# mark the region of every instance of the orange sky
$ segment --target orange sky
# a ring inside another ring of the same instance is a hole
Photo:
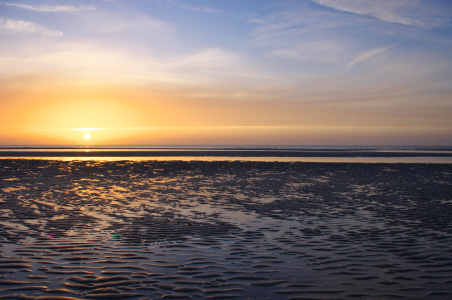
[[[216,102],[209,97],[200,98],[192,96],[192,91],[156,89],[132,86],[125,87],[61,83],[46,83],[15,82],[3,88],[2,94],[13,101],[1,104],[0,115],[3,124],[9,125],[2,128],[0,138],[5,145],[101,145],[105,144],[122,145],[242,145],[313,145],[332,144],[336,145],[365,144],[413,144],[418,138],[430,144],[439,144],[444,137],[452,137],[452,131],[439,125],[446,120],[437,119],[431,125],[426,118],[423,127],[403,126],[409,119],[410,115],[398,124],[396,119],[390,112],[384,113],[384,119],[374,110],[383,109],[373,105],[362,107],[330,104],[325,106],[314,103],[300,105],[296,103],[282,103],[276,107],[269,101],[232,99],[226,102]],[[90,141],[83,138],[86,132],[91,135]],[[382,120],[386,120],[387,126],[378,126]],[[335,113],[340,109],[345,110],[338,117]],[[411,120],[412,124],[416,124],[415,120]]]
[[[268,0],[257,2],[220,1],[214,2],[197,0],[181,6],[179,2],[162,2],[160,6],[133,1],[121,4],[81,1],[59,7],[42,0],[0,4],[0,37],[3,46],[0,51],[0,145],[328,145],[452,145],[452,96],[450,15],[445,13],[451,6],[431,7],[426,15],[420,16],[414,13],[423,9],[424,1],[414,3],[398,0],[397,8],[350,0],[345,4],[328,0],[306,0],[281,3]]]

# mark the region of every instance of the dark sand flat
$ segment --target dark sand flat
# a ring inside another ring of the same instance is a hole
[[[452,299],[452,164],[283,163],[279,162],[81,161],[1,159],[0,167],[0,299],[39,299],[43,300],[100,299]]]

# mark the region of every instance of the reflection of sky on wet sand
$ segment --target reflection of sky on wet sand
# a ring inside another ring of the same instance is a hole
[[[101,276],[106,271],[126,271],[130,279],[139,279],[141,287],[129,287],[152,298],[170,293],[153,283],[177,284],[177,280],[200,281],[195,286],[206,290],[222,283],[232,283],[242,290],[234,291],[244,297],[271,295],[273,299],[287,299],[291,294],[276,292],[296,289],[295,296],[311,288],[313,295],[320,290],[334,290],[339,296],[365,292],[373,297],[381,297],[394,291],[395,286],[378,283],[395,280],[397,269],[416,269],[408,274],[413,280],[399,282],[397,288],[423,287],[423,294],[430,292],[423,262],[405,257],[428,254],[434,259],[451,257],[442,246],[451,244],[449,211],[452,204],[448,198],[450,187],[450,165],[404,164],[317,164],[237,162],[123,161],[3,160],[0,174],[4,180],[0,188],[0,229],[4,255],[12,256],[20,254],[32,263],[31,274],[45,274],[53,283],[48,287],[58,288],[75,274],[53,274],[63,266]],[[282,283],[263,287],[251,285],[252,280],[244,281],[229,279],[238,274],[260,276],[266,280],[286,280]],[[192,270],[197,257],[202,257],[210,267]],[[434,290],[448,291],[448,285],[441,281]],[[26,280],[27,273],[16,272],[16,278]],[[416,292],[406,290],[398,295],[416,296]],[[438,270],[449,273],[446,266],[437,266]],[[159,276],[177,276],[181,278],[165,279]],[[139,272],[165,274],[150,276]],[[373,291],[363,290],[362,282]],[[133,258],[145,255],[145,259]],[[132,265],[146,270],[137,270]],[[190,296],[197,292],[186,292]]]
[[[318,162],[341,163],[433,163],[452,164],[452,157],[378,157],[209,157],[171,156],[167,157],[163,156],[153,157],[99,157],[33,157],[20,157],[20,159],[54,160],[69,161],[151,161],[211,161],[243,161],[266,162]],[[0,157],[0,159],[19,159],[16,157]]]

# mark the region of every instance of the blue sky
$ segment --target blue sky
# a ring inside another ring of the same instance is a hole
[[[3,116],[0,125],[0,143],[27,142],[27,137],[11,139],[12,131],[47,129],[64,126],[29,111],[26,123],[10,117],[20,112],[19,103],[44,107],[49,104],[44,100],[60,90],[96,88],[112,91],[118,87],[132,92],[128,100],[142,112],[148,110],[152,120],[130,115],[120,128],[183,127],[278,127],[285,139],[274,140],[274,143],[297,144],[313,143],[336,144],[339,140],[327,135],[328,129],[344,128],[338,136],[351,143],[363,143],[452,144],[452,2],[448,0],[307,0],[289,1],[184,0],[24,1],[0,1],[0,75],[4,83],[0,87],[6,96],[0,99]],[[324,128],[323,140],[311,140],[312,127]],[[111,123],[99,124],[86,118],[79,127],[98,126],[112,128]],[[143,132],[140,138],[126,143],[148,143]],[[231,133],[227,142],[236,144],[242,141]],[[24,91],[40,94],[35,99],[23,95]],[[67,96],[61,96],[60,102],[77,101]],[[265,143],[264,134],[252,141]],[[207,134],[204,139],[198,136],[198,142],[209,143]],[[176,137],[166,142],[177,143]],[[408,130],[410,139],[403,139]]]

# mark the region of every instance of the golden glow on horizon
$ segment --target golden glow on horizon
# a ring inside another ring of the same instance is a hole
[[[308,104],[304,105],[302,113],[298,110],[283,106],[277,109],[267,106],[267,102],[244,101],[240,104],[232,100],[228,102],[219,102],[214,99],[202,99],[190,98],[185,90],[166,91],[156,88],[119,87],[62,83],[57,83],[46,85],[44,81],[39,81],[27,90],[11,85],[7,88],[0,85],[0,90],[10,101],[6,103],[0,103],[0,142],[5,145],[79,145],[81,141],[103,145],[333,145],[418,144],[417,139],[432,145],[441,144],[442,139],[452,140],[452,128],[430,127],[403,127],[398,124],[386,127],[380,127],[363,111],[349,109],[344,113],[335,115],[335,110],[319,112],[319,107]],[[260,115],[269,116],[266,120],[256,117]],[[86,133],[90,134],[89,140],[84,137]],[[90,138],[94,131],[96,137]]]
[[[70,82],[49,84],[44,80],[37,80],[30,88],[24,89],[11,85],[7,87],[0,85],[0,92],[8,98],[9,102],[4,103],[0,101],[0,140],[2,144],[19,145],[23,144],[58,145],[73,145],[80,144],[81,135],[86,142],[85,134],[96,132],[95,143],[101,145],[123,143],[140,133],[133,130],[109,130],[113,128],[129,128],[154,126],[154,122],[158,122],[165,117],[157,115],[159,111],[159,105],[154,105],[155,110],[150,110],[147,104],[134,90],[108,86],[86,85],[75,84]],[[146,93],[146,98],[160,100]]]
[[[105,130],[105,128],[74,128],[76,129],[71,129],[69,130],[82,131],[94,131],[101,130]]]

